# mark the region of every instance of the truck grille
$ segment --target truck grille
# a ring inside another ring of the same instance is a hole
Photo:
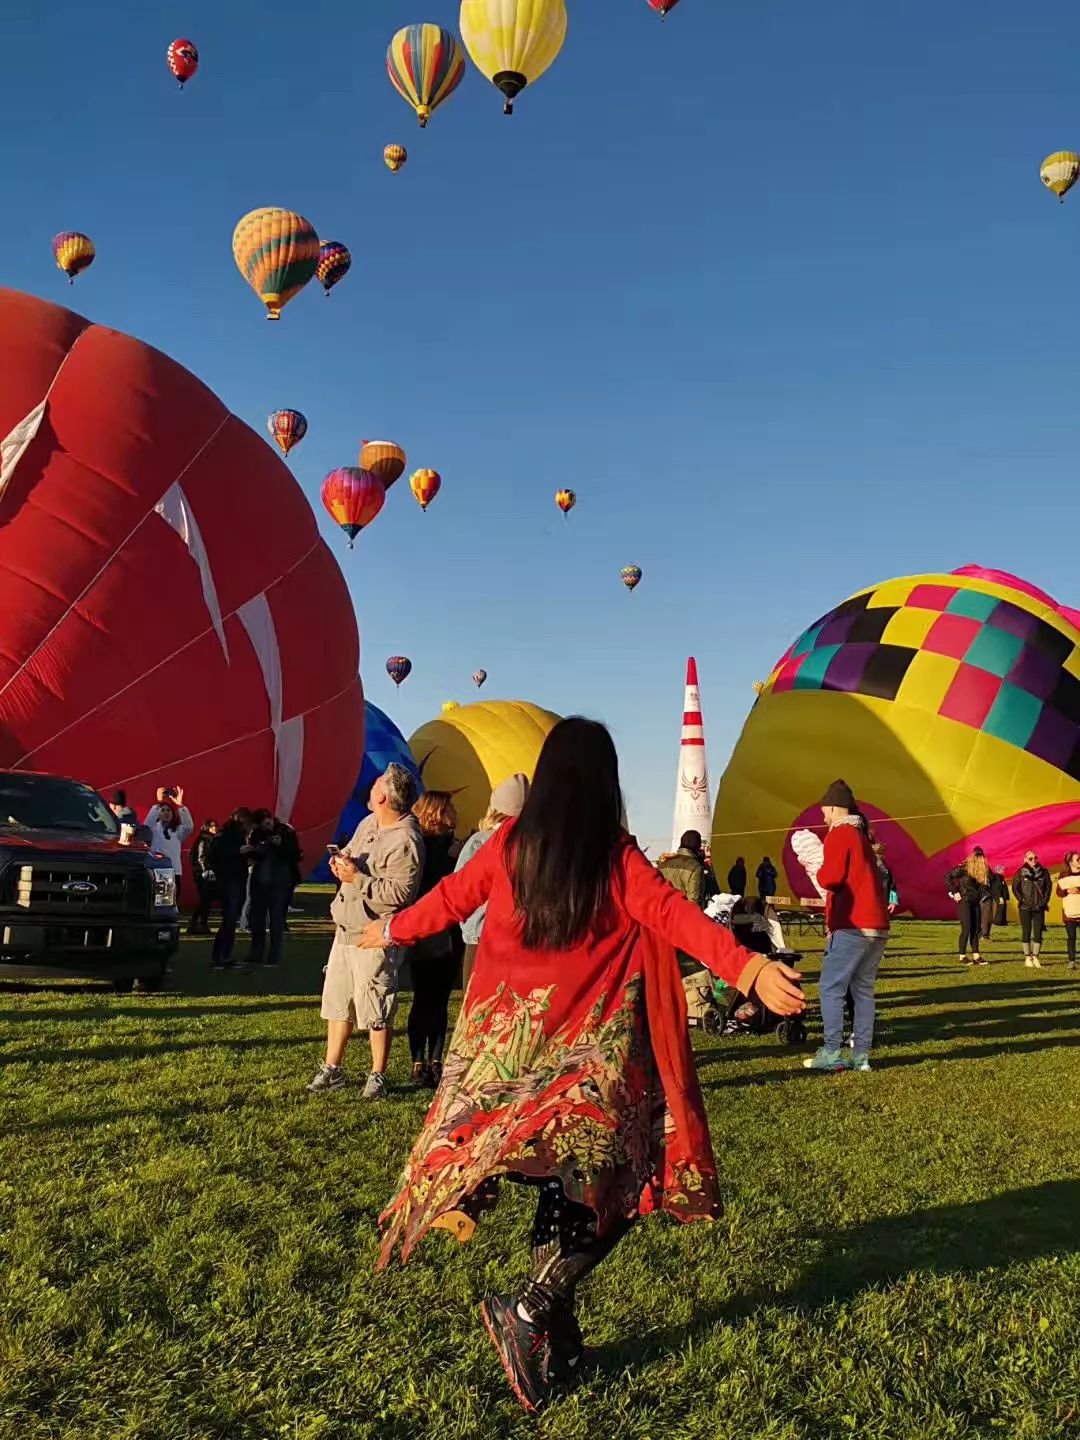
[[[145,872],[110,868],[92,868],[46,863],[42,864],[13,864],[5,871],[0,889],[0,902],[24,909],[46,910],[80,917],[97,913],[142,913],[148,909],[147,877]]]

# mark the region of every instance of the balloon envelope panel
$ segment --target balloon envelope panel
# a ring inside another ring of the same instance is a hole
[[[493,701],[455,707],[419,728],[408,741],[427,790],[446,790],[452,793],[458,817],[457,835],[465,837],[474,831],[486,811],[493,788],[513,773],[522,772],[531,778],[544,740],[560,717],[525,701]]]
[[[0,290],[0,370],[13,381],[0,392],[0,438],[17,434],[26,444],[0,475],[0,601],[6,619],[0,645],[0,765],[70,773],[105,790],[124,787],[136,809],[148,808],[159,783],[180,783],[196,818],[221,818],[238,804],[268,805],[296,825],[306,849],[325,844],[355,772],[363,747],[363,700],[357,675],[358,641],[351,603],[337,564],[321,540],[310,508],[282,460],[189,372],[149,346],[25,295]]]
[[[905,908],[927,917],[951,915],[943,876],[978,844],[1011,874],[1031,845],[1052,868],[1080,838],[1080,635],[1073,612],[1032,585],[1001,572],[966,566],[961,572],[894,579],[850,598],[806,629],[775,666],[754,707],[719,788],[714,824],[713,854],[720,870],[742,853],[753,871],[762,853],[784,860],[788,892],[809,897],[813,892],[789,844],[794,829],[821,822],[817,803],[829,782],[841,775],[854,789],[885,844]]]

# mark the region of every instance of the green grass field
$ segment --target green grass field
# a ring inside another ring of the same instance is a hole
[[[530,1206],[512,1187],[468,1248],[437,1232],[408,1266],[375,1275],[375,1222],[421,1120],[424,1104],[401,1087],[385,1106],[365,1106],[354,1089],[315,1100],[303,1091],[320,1053],[319,987],[327,933],[313,918],[290,937],[283,976],[212,977],[205,941],[185,942],[171,992],[142,999],[79,984],[0,986],[0,1438],[109,1440],[349,1440],[353,1437],[566,1437],[571,1440],[839,1437],[1048,1437],[1080,1435],[1080,984],[1064,972],[1061,931],[1052,932],[1048,969],[1035,974],[1013,960],[976,973],[956,967],[951,926],[901,925],[883,967],[874,1073],[811,1077],[796,1054],[770,1042],[698,1038],[698,1059],[728,1200],[727,1217],[715,1227],[642,1222],[588,1286],[581,1317],[597,1366],[583,1389],[533,1422],[516,1407],[475,1312],[483,1294],[512,1285],[523,1267]],[[404,1086],[408,1056],[396,1041],[392,1079]],[[1017,949],[1015,928],[993,946],[995,960]]]

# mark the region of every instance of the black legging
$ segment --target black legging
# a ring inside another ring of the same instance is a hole
[[[1077,948],[1077,931],[1080,926],[1080,919],[1066,919],[1065,924],[1068,960],[1070,965],[1075,965]]]
[[[441,1063],[447,1034],[449,1002],[456,976],[457,962],[449,936],[444,934],[415,945],[410,956],[410,962],[414,995],[407,1026],[412,1059],[414,1063]]]
[[[980,953],[981,914],[981,903],[978,899],[962,900],[956,903],[960,925],[959,954],[964,957],[970,945],[974,955]]]
[[[535,1320],[544,1323],[560,1311],[573,1313],[576,1301],[576,1286],[603,1260],[630,1229],[634,1221],[625,1217],[617,1219],[602,1239],[597,1238],[597,1222],[594,1210],[567,1199],[559,1179],[541,1181],[532,1234],[530,1275],[521,1297],[522,1303]]]
[[[1045,923],[1045,912],[1041,910],[1022,909],[1019,911],[1021,930],[1021,937],[1024,944],[1033,944],[1040,947],[1043,938]]]

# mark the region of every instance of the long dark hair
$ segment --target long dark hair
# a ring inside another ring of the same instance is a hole
[[[568,950],[581,942],[608,902],[615,846],[622,829],[622,803],[616,750],[605,726],[576,716],[557,723],[541,750],[528,798],[512,833],[507,862],[516,907],[524,922],[523,942],[528,949]]]

